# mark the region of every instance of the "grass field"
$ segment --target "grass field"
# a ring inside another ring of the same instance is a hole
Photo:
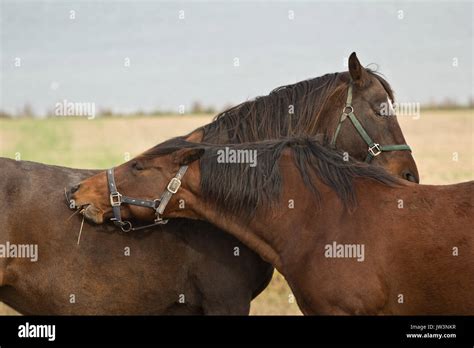
[[[0,119],[0,156],[80,168],[107,168],[118,164],[150,147],[171,137],[184,134],[212,120],[211,115],[189,116],[173,116],[120,118],[106,118],[90,120],[83,118],[60,118],[41,120],[22,119],[16,120]],[[417,163],[422,182],[426,184],[447,184],[473,179],[474,165],[474,110],[433,111],[422,111],[420,119],[400,118],[399,121],[407,141],[413,150],[413,154]],[[283,277],[276,273],[269,287],[256,299],[252,302],[251,314],[301,314],[295,302],[291,301],[290,291]],[[14,314],[15,312],[0,303],[0,314]]]

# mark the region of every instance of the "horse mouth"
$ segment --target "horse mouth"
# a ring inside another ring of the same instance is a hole
[[[79,209],[79,213],[83,215],[85,219],[86,219],[97,224],[101,224],[104,222],[104,218],[102,210],[94,206],[93,204],[87,203],[76,208]]]

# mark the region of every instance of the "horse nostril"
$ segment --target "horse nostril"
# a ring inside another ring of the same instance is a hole
[[[403,173],[403,176],[405,180],[416,183],[420,182],[418,180],[411,172],[407,171]]]

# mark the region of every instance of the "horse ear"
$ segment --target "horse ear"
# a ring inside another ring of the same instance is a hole
[[[180,165],[188,165],[193,162],[201,158],[204,153],[204,149],[190,149],[184,148],[186,149],[181,149],[173,153],[173,158],[172,156],[173,163]]]
[[[349,72],[354,83],[360,86],[364,85],[364,83],[367,77],[367,72],[363,66],[362,66],[357,57],[355,52],[353,52],[350,56],[348,62]]]

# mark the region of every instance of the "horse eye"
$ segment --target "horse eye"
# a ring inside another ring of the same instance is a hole
[[[133,168],[134,169],[138,171],[140,171],[144,169],[144,167],[140,162],[136,161],[135,161],[132,166]]]

